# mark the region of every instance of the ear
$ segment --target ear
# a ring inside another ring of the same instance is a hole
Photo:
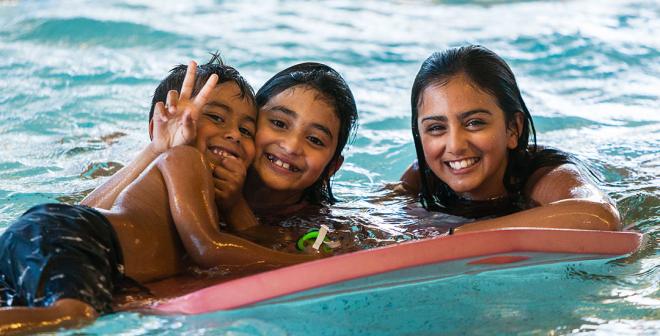
[[[330,168],[328,176],[328,178],[332,177],[340,168],[342,165],[344,161],[344,159],[343,155],[341,155],[335,160],[330,162],[329,164]]]
[[[507,134],[508,138],[507,147],[509,149],[515,149],[518,145],[519,138],[523,128],[524,119],[524,115],[520,112],[515,112],[513,120],[509,124],[507,130]]]
[[[149,121],[149,130],[148,128],[149,136],[150,140],[153,140],[153,129],[154,125],[153,118]]]

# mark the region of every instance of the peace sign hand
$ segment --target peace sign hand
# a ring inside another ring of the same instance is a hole
[[[163,152],[174,146],[192,144],[196,136],[196,124],[201,114],[202,109],[207,102],[211,92],[215,87],[218,81],[218,75],[212,74],[198,94],[193,98],[191,98],[194,88],[197,65],[194,61],[191,61],[188,66],[180,94],[175,90],[169,91],[167,97],[167,106],[160,102],[155,105],[154,114],[154,130],[153,135],[154,146],[158,152]]]

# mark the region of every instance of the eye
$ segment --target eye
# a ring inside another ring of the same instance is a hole
[[[253,135],[252,131],[244,127],[240,127],[239,130],[241,134],[252,139]]]
[[[325,146],[324,142],[318,138],[313,136],[308,136],[307,139],[312,143],[315,145],[323,147],[324,146]]]
[[[271,124],[275,126],[277,128],[286,128],[286,124],[282,121],[277,119],[270,119]]]
[[[472,129],[481,129],[486,124],[483,120],[477,119],[471,119],[467,121],[465,125],[469,128]]]
[[[216,114],[210,113],[205,113],[204,115],[206,116],[214,122],[217,123],[221,123],[225,122],[225,119],[221,116]]]
[[[444,125],[438,124],[432,124],[428,126],[427,126],[425,130],[428,133],[433,133],[435,134],[440,133],[446,130],[446,128]]]

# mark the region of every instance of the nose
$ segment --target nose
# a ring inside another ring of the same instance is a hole
[[[466,135],[464,131],[459,128],[450,128],[447,133],[446,151],[451,154],[459,156],[465,153],[467,148],[467,144]]]
[[[227,130],[224,136],[225,139],[231,142],[240,143],[240,131],[237,129],[239,128],[232,128]]]
[[[301,136],[295,135],[290,135],[284,137],[279,144],[285,153],[289,155],[300,155],[302,152],[302,141]]]

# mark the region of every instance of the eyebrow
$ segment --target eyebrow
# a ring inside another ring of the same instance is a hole
[[[493,114],[489,111],[485,109],[478,108],[478,109],[471,110],[460,113],[459,116],[460,120],[465,119],[475,114],[483,113],[486,114],[491,115]],[[436,115],[432,116],[426,117],[421,120],[422,123],[426,121],[438,121],[445,122],[447,121],[447,117],[443,115],[441,116]]]
[[[281,112],[293,118],[297,118],[298,116],[298,114],[294,111],[284,106],[278,105],[268,109],[271,111],[276,111]]]
[[[228,112],[233,112],[233,109],[229,106],[225,104],[218,102],[214,101],[206,104],[206,105],[216,107],[218,107],[227,111]]]
[[[298,113],[284,106],[279,105],[273,107],[269,109],[271,111],[280,112],[285,114],[295,119],[299,118],[298,117]],[[316,123],[312,123],[311,126],[316,129],[327,135],[332,141],[333,137],[332,133],[329,128],[323,125]]]
[[[208,106],[217,107],[223,109],[228,113],[233,113],[234,112],[232,108],[228,105],[218,102],[211,102],[207,103]],[[256,124],[256,119],[251,116],[247,115],[242,119],[247,119],[248,121]]]

